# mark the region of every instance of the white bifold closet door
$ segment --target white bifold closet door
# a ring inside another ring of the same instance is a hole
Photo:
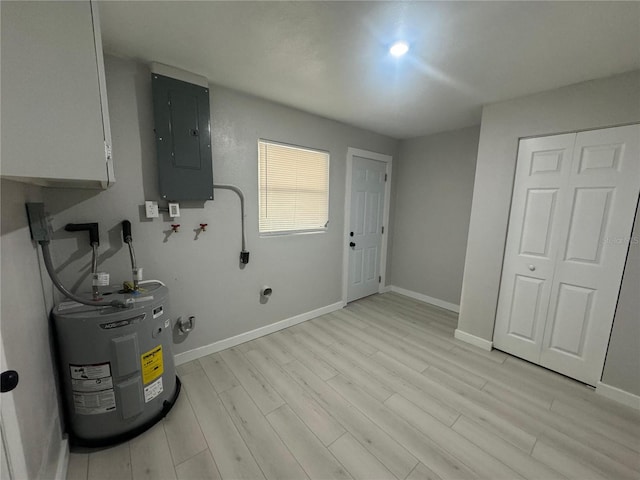
[[[592,385],[600,380],[614,315],[640,190],[640,124],[621,127],[521,140],[519,147],[516,173],[493,344],[500,349]]]

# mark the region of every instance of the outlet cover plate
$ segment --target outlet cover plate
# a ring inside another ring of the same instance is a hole
[[[146,218],[157,218],[159,217],[159,213],[158,204],[156,201],[145,201],[145,208]]]

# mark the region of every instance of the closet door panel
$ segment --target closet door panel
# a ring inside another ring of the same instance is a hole
[[[542,365],[594,386],[600,379],[614,315],[640,190],[640,125],[577,133],[571,172],[566,192],[571,200],[559,214],[567,226],[560,240],[562,246],[551,287],[549,312],[540,359]]]
[[[579,356],[583,354],[585,336],[588,330],[595,290],[562,282],[558,287],[555,314],[550,320],[551,324],[551,331],[550,348],[572,355]]]
[[[601,265],[601,256],[604,239],[610,214],[612,199],[615,189],[610,187],[598,188],[583,188],[579,187],[574,190],[573,210],[569,225],[569,230],[564,252],[563,261],[584,264]]]
[[[555,263],[558,255],[562,223],[559,214],[566,199],[562,197],[563,187],[568,185],[575,134],[570,134],[521,140],[519,149],[505,256],[494,336],[494,346],[534,362],[539,361]]]

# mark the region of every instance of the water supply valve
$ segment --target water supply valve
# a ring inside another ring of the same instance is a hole
[[[180,224],[171,224],[171,226],[173,233],[178,233],[180,228]]]
[[[199,226],[200,224],[200,229],[202,232],[206,232],[206,230],[208,226],[208,224],[206,223],[200,223]]]

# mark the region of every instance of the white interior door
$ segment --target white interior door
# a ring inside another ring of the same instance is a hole
[[[508,233],[494,335],[494,345],[527,360],[538,363],[540,354],[556,259],[562,222],[559,205],[563,200],[562,186],[567,183],[571,167],[575,134],[527,139],[520,142]]]
[[[494,339],[496,347],[592,385],[600,379],[619,291],[640,188],[640,126],[634,125],[574,134],[523,140],[520,145],[515,185]]]
[[[385,177],[387,166],[385,162],[357,156],[353,156],[351,191],[350,231],[349,244],[347,301],[352,301],[378,292],[380,280],[380,267],[382,236],[382,228],[385,193]]]
[[[614,316],[640,189],[640,125],[577,133],[566,201],[561,215],[565,220],[551,293],[551,300],[541,352],[540,364],[594,386],[600,380]]]

